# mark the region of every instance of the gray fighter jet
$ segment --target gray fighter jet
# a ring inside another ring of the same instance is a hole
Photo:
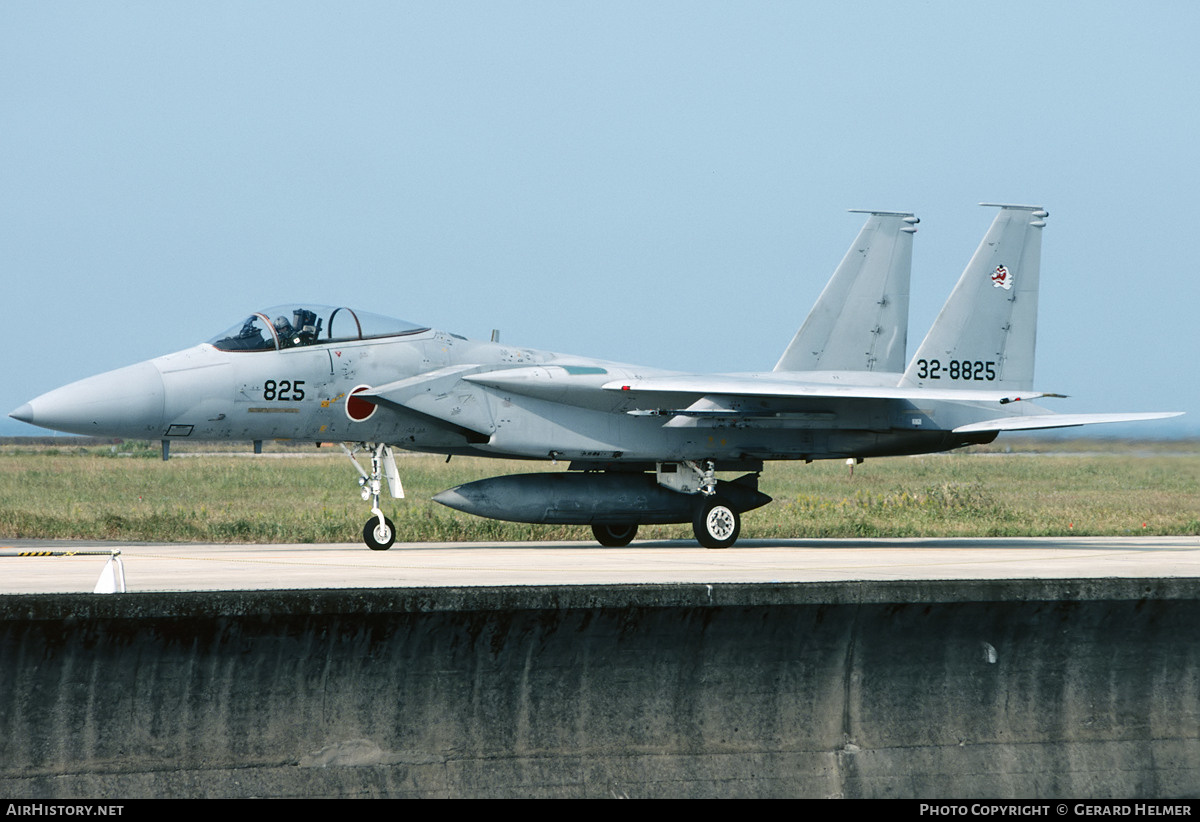
[[[480,341],[344,307],[293,305],[253,313],[203,344],[67,385],[36,398],[9,416],[44,427],[78,434],[162,440],[164,458],[173,439],[339,441],[359,472],[362,498],[372,506],[363,539],[372,550],[393,545],[396,530],[379,506],[385,476],[393,498],[403,496],[392,448],[443,454],[568,461],[568,471],[492,477],[441,492],[434,500],[472,514],[511,521],[589,525],[604,546],[628,545],[641,524],[692,522],[697,540],[707,548],[728,548],[739,536],[741,514],[771,501],[756,485],[766,460],[850,459],[935,452],[994,440],[998,432],[1165,418],[1176,413],[1054,414],[1029,401],[1058,395],[1032,391],[1041,235],[1048,212],[1037,206],[992,204],[999,212],[917,353],[905,367],[909,281],[915,216],[904,212],[873,212],[798,333],[771,372],[716,374],[679,373]]]

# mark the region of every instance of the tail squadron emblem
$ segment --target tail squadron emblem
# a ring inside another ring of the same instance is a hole
[[[994,287],[1010,290],[1012,286],[1013,278],[1005,266],[999,265],[990,277]]]

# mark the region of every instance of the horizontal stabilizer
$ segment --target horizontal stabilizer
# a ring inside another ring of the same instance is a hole
[[[954,433],[969,433],[989,431],[1006,431],[1046,429],[1098,424],[1142,421],[1171,418],[1179,416],[1184,412],[1150,412],[1141,413],[1052,414],[1008,417],[968,424],[953,429]]]

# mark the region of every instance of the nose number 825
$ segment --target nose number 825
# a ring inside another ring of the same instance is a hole
[[[282,380],[278,381],[272,380],[265,380],[263,387],[263,399],[267,401],[302,401],[306,395],[303,389],[305,380]]]

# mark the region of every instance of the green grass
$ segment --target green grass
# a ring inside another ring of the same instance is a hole
[[[1200,534],[1200,445],[1185,442],[1168,448],[1104,444],[1056,450],[1081,456],[1037,456],[966,453],[871,460],[850,471],[844,463],[768,463],[760,485],[776,502],[744,517],[742,538]],[[285,457],[177,456],[164,464],[149,443],[28,445],[11,442],[0,446],[0,538],[65,538],[145,541],[318,542],[357,541],[369,511],[358,495],[357,475],[339,451],[267,446]],[[430,502],[432,494],[466,481],[508,473],[562,470],[543,463],[456,458],[407,456],[399,461],[407,499],[385,501],[384,508],[397,525],[399,541],[591,539],[588,527],[503,523],[462,514]],[[690,526],[643,526],[640,538],[691,538]]]

